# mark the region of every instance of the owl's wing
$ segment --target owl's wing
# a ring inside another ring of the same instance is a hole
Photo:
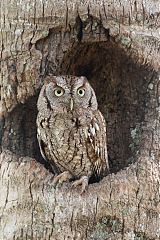
[[[55,174],[59,174],[59,171],[55,163],[52,161],[52,164],[50,164],[49,157],[48,154],[49,156],[49,154],[47,150],[47,146],[43,141],[40,136],[38,128],[37,129],[37,137],[38,141],[41,154],[43,158],[46,162],[47,163],[51,165],[49,166],[51,167],[54,173]]]
[[[94,117],[91,122],[91,123],[88,128],[88,140],[93,151],[95,155],[95,158],[94,156],[91,158],[93,169],[95,176],[99,178],[109,171],[108,156],[107,151],[106,132],[106,125],[105,120],[103,116],[99,110],[95,112]]]
[[[45,146],[42,140],[41,139],[39,134],[37,134],[37,137],[38,141],[41,154],[45,161],[46,160],[47,162],[47,158],[45,152]]]

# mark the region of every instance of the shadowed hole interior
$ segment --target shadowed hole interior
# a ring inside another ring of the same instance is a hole
[[[95,90],[99,105],[99,108],[104,115],[107,123],[107,135],[109,160],[111,172],[116,172],[125,167],[136,159],[136,155],[139,150],[139,145],[141,134],[141,126],[143,123],[149,97],[147,90],[148,85],[154,73],[144,66],[140,66],[131,59],[125,53],[116,43],[108,41],[109,42],[81,43],[76,44],[71,48],[65,52],[59,68],[54,72],[50,70],[53,63],[50,61],[47,65],[46,73],[60,74],[85,75],[88,79]],[[15,153],[20,155],[33,157],[40,161],[42,161],[36,136],[36,119],[37,111],[36,104],[38,96],[38,92],[35,96],[29,98],[24,104],[20,104],[11,112],[3,122],[2,139],[2,148],[6,148],[11,150]],[[49,55],[50,53],[50,49],[48,49]]]
[[[111,172],[116,172],[136,160],[136,156],[139,151],[141,135],[141,127],[143,123],[149,99],[148,89],[148,85],[155,75],[147,66],[141,66],[134,61],[131,57],[128,57],[124,51],[117,43],[108,41],[107,42],[83,43],[76,45],[68,52],[64,56],[59,72],[60,74],[75,75],[81,76],[82,75],[86,76],[95,90],[99,105],[99,108],[105,117],[107,124],[107,132],[108,150]]]

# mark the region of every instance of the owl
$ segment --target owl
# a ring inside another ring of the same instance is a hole
[[[90,179],[93,179],[98,182],[102,177],[106,175],[109,170],[106,137],[106,126],[104,117],[98,109],[97,99],[94,91],[86,77],[66,76],[47,76],[45,82],[40,92],[37,104],[38,111],[37,120],[37,136],[41,153],[44,159],[50,163],[55,174],[53,184],[61,183],[65,181],[74,180],[72,184],[75,187],[81,184],[81,193],[83,193],[87,188]]]

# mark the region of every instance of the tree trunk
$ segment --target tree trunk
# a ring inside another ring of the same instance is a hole
[[[0,198],[0,239],[5,240],[15,239],[56,240],[66,239],[87,240],[114,240],[118,239],[129,240],[160,239],[160,98],[160,78],[159,69],[160,55],[159,51],[160,39],[159,33],[160,29],[159,1],[152,0],[144,1],[139,0],[133,1],[116,0],[104,1],[100,0],[92,1],[57,1],[1,0],[1,31],[0,35],[1,47],[1,98],[0,129],[1,156],[0,187],[1,191]],[[62,74],[85,75],[90,81],[96,92],[100,109],[106,118],[109,161],[111,173],[98,183],[90,184],[87,192],[80,196],[80,188],[72,189],[70,182],[54,188],[52,184],[53,174],[48,166],[41,157],[36,137],[36,101],[45,76],[51,73],[57,75]]]

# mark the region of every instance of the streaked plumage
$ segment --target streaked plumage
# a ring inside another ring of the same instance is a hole
[[[85,77],[63,76],[48,76],[42,89],[41,89],[37,105],[38,109],[37,124],[37,135],[42,156],[51,163],[53,169],[56,174],[62,174],[54,180],[56,183],[62,179],[62,181],[69,179],[80,179],[74,185],[82,184],[82,191],[84,191],[87,185],[89,178],[93,177],[97,180],[101,179],[106,174],[109,169],[108,163],[106,139],[106,126],[104,118],[100,111],[98,109],[96,97],[94,91]]]

